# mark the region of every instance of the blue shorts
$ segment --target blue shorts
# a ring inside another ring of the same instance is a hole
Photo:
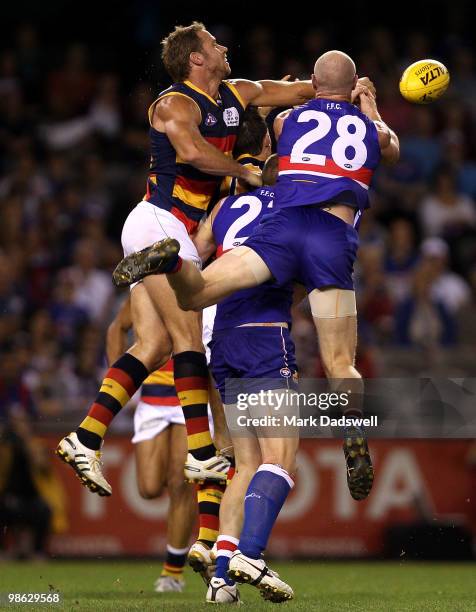
[[[262,390],[296,388],[297,384],[297,369],[294,344],[288,328],[282,327],[234,327],[215,332],[209,345],[211,352],[210,366],[217,388],[220,393],[223,403],[228,404],[236,403],[236,396],[240,393],[256,393]]]
[[[263,259],[276,280],[280,285],[294,280],[304,285],[308,292],[330,286],[342,289],[353,289],[353,267],[359,244],[358,234],[355,228],[316,205],[283,208],[264,217],[248,239],[242,244],[252,249]]]

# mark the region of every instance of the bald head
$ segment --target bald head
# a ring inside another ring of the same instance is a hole
[[[354,61],[346,54],[337,50],[332,50],[321,55],[317,60],[314,67],[313,83],[316,90],[317,95],[323,94],[349,96],[356,83],[356,69]]]

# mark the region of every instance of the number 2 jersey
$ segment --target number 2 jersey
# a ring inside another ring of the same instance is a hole
[[[275,207],[279,208],[332,202],[346,204],[362,211],[369,206],[368,192],[373,173],[379,163],[381,155],[375,124],[352,103],[322,99],[314,99],[294,109],[285,120],[277,148],[279,160],[279,177],[275,189]]]
[[[273,282],[267,282],[257,287],[238,291],[218,303],[213,332],[250,323],[287,322],[290,326],[291,320],[290,313],[293,289],[291,284],[280,286]],[[213,221],[212,229],[216,244],[218,257],[224,253],[244,243],[263,218],[273,210],[274,191],[272,187],[264,187],[240,195],[227,197],[223,202]]]

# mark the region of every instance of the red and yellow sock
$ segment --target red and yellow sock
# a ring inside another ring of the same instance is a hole
[[[174,378],[176,391],[182,407],[186,425],[188,450],[197,460],[205,460],[215,456],[216,450],[211,437],[208,420],[208,369],[205,354],[194,351],[185,351],[174,356]]]
[[[161,576],[169,576],[180,581],[182,578],[187,555],[189,548],[178,549],[167,544],[167,553],[161,574]]]
[[[219,531],[219,513],[221,500],[226,486],[212,481],[206,481],[201,485],[197,485],[197,494],[199,513],[199,530],[198,539],[207,545],[211,548],[217,539]]]
[[[95,401],[91,406],[87,416],[76,431],[79,441],[87,447],[94,450],[99,450],[103,438],[112,420],[127,403],[148,375],[148,371],[142,362],[129,353],[125,353],[121,358],[112,365],[107,372]]]

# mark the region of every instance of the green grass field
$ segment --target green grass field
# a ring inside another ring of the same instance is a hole
[[[281,609],[292,611],[373,611],[386,612],[395,611],[476,612],[476,564],[450,564],[397,562],[292,562],[271,564],[294,588],[296,600],[281,605]],[[85,610],[92,612],[107,610],[179,610],[183,612],[211,609],[209,605],[203,603],[205,593],[202,581],[188,569],[186,573],[187,587],[183,594],[157,594],[151,589],[160,569],[160,562],[106,561],[82,562],[57,561],[48,563],[0,563],[0,592],[47,592],[52,589],[60,590],[63,600],[61,605],[7,605],[6,610]],[[249,611],[269,610],[277,605],[262,601],[254,587],[242,586],[241,595]]]

